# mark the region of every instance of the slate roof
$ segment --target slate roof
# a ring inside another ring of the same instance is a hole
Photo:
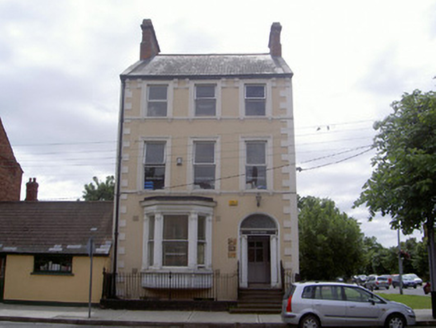
[[[267,78],[276,77],[292,77],[293,73],[282,57],[275,57],[268,54],[218,54],[196,55],[161,55],[159,54],[149,59],[136,62],[121,74],[121,79],[130,78],[164,79],[179,78],[194,78],[198,79],[219,78],[256,78],[263,77]]]
[[[95,255],[109,255],[112,242],[113,202],[45,202],[41,201],[29,202],[24,201],[20,202],[0,202],[0,253],[37,254],[58,254],[87,255],[87,243],[92,233],[95,243]],[[90,230],[97,227],[96,231]]]

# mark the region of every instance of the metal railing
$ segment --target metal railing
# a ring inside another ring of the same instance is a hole
[[[113,273],[103,272],[104,277],[103,282],[103,293],[102,298],[115,298],[129,300],[202,300],[200,299],[220,301],[236,300],[238,296],[238,272],[222,274],[219,269],[212,272],[200,272],[190,273],[178,272],[132,273],[117,273],[115,276]]]

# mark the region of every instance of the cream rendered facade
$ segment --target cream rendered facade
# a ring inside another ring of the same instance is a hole
[[[195,287],[197,276],[217,270],[223,273],[239,272],[239,288],[257,284],[279,289],[282,285],[281,267],[293,275],[299,272],[298,232],[292,90],[292,73],[280,74],[253,74],[243,76],[213,75],[186,75],[162,76],[144,75],[135,71],[151,57],[134,65],[121,75],[122,85],[121,125],[120,130],[122,134],[119,185],[117,268],[117,272],[149,274],[142,281],[142,287],[168,287],[157,283],[159,274],[171,271],[186,274],[185,285]],[[163,149],[162,158],[154,169],[163,171],[158,182],[146,182],[147,150],[160,145]],[[214,90],[212,96],[213,115],[199,115],[196,111],[199,90],[202,86]],[[260,101],[263,114],[247,115],[247,86],[259,87],[262,92]],[[162,116],[149,115],[152,104],[151,88],[165,87],[166,95],[162,97],[167,112]],[[184,228],[171,228],[170,223],[183,222]],[[266,57],[262,55],[249,57],[250,61]],[[250,153],[256,149],[253,166]],[[202,174],[208,175],[209,180],[202,179]],[[199,151],[206,149],[207,156]]]
[[[9,254],[6,258],[7,266],[5,272],[5,278],[4,301],[15,302],[44,302],[67,303],[87,304],[89,300],[90,260],[88,256],[74,256],[72,264],[75,272],[71,274],[31,274],[34,270],[34,255],[21,255]],[[102,273],[104,269],[109,267],[110,261],[108,256],[101,257],[97,255],[94,259],[92,275],[93,279],[92,291],[91,292],[93,304],[99,304],[102,295],[103,279]]]

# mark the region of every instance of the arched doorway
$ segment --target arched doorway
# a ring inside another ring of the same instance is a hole
[[[269,216],[262,214],[253,214],[243,220],[240,227],[240,241],[241,249],[240,258],[241,262],[240,273],[240,286],[245,287],[264,286],[279,287],[279,276],[278,239],[278,230],[276,222]]]

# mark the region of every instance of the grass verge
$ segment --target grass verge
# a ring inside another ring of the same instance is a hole
[[[392,294],[378,293],[376,294],[388,300],[399,302],[404,304],[412,308],[413,309],[430,309],[432,308],[431,303],[431,298],[426,296],[410,295]]]

